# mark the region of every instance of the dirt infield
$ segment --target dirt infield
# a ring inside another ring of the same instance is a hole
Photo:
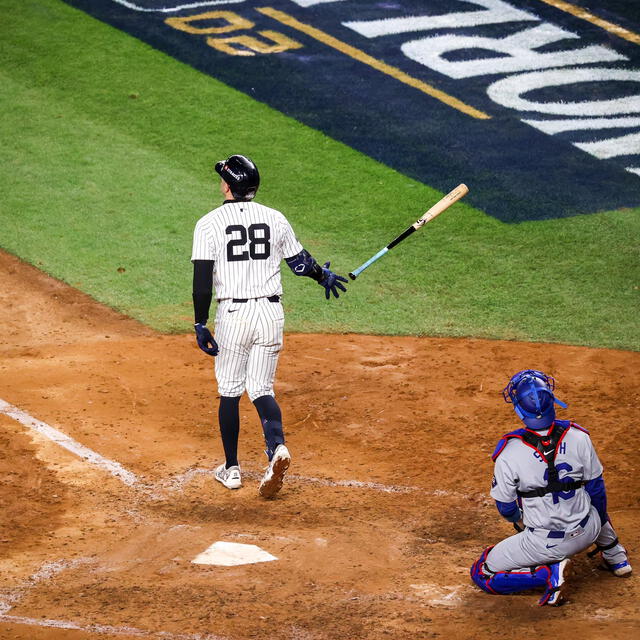
[[[499,392],[512,372],[529,366],[553,372],[571,411],[562,413],[589,428],[606,470],[610,514],[634,562],[639,542],[640,453],[637,445],[638,353],[566,346],[475,340],[396,338],[348,335],[287,335],[276,387],[294,463],[279,498],[266,502],[257,495],[257,480],[265,462],[258,418],[246,398],[242,400],[240,458],[246,473],[244,488],[227,492],[210,474],[222,451],[214,426],[216,393],[211,361],[198,350],[192,335],[160,336],[4,254],[0,254],[0,399],[23,411],[23,421],[0,413],[0,639],[31,640],[159,637],[165,640],[276,638],[299,640],[418,638],[462,638],[529,637],[632,638],[640,626],[638,578],[621,580],[598,570],[585,553],[578,557],[571,602],[558,609],[537,606],[537,594],[495,598],[478,591],[469,581],[468,568],[483,547],[511,533],[488,497],[492,450],[499,435],[516,426],[511,408],[503,403]],[[279,560],[235,567],[198,566],[190,561],[217,540],[259,545]],[[94,465],[35,432],[30,416],[51,426],[132,474],[128,483],[112,469]]]

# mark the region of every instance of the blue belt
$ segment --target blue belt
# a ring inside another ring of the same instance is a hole
[[[566,530],[550,530],[547,535],[548,538],[565,538]],[[586,525],[589,520],[590,514],[587,514],[580,522],[578,526],[583,527]],[[533,532],[535,529],[531,527],[527,527],[527,529]]]

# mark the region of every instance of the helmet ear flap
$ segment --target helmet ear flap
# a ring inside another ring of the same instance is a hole
[[[514,410],[515,412],[521,420],[524,420],[525,419],[525,415],[517,404],[514,404]]]

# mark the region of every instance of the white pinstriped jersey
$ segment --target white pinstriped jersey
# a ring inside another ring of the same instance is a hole
[[[198,221],[194,230],[192,260],[211,260],[215,261],[213,282],[217,299],[240,298],[257,298],[283,294],[279,267],[282,259],[294,256],[304,250],[283,213],[255,202],[227,202],[204,216]]]
[[[517,438],[508,440],[495,462],[494,475],[490,495],[496,500],[507,503],[517,500],[517,490],[525,492],[547,485],[548,466],[536,451]],[[592,501],[583,486],[582,487],[568,492],[551,493],[541,497],[522,498],[523,516],[524,524],[530,527],[551,530],[563,530],[576,526],[589,511]],[[561,441],[555,463],[560,479],[567,478],[586,481],[593,480],[602,474],[603,468],[587,432],[578,426],[572,424]]]

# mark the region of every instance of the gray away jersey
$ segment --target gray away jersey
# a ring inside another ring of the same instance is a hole
[[[547,485],[547,465],[538,453],[519,439],[511,438],[495,461],[494,474],[490,496],[496,500],[508,503],[517,499],[516,490],[527,491]],[[591,504],[590,497],[582,487],[571,491],[548,494],[542,497],[522,498],[523,520],[526,526],[550,530],[565,530],[576,526],[588,514]],[[555,462],[561,480],[567,477],[577,480],[589,481],[601,475],[603,470],[588,433],[572,425],[568,430],[561,442]]]
[[[214,209],[199,220],[194,231],[192,260],[211,260],[215,261],[213,282],[217,299],[236,298],[256,298],[282,294],[280,271],[280,262],[285,258],[293,257],[302,251],[303,247],[297,239],[291,226],[282,213],[255,202],[231,202]]]

